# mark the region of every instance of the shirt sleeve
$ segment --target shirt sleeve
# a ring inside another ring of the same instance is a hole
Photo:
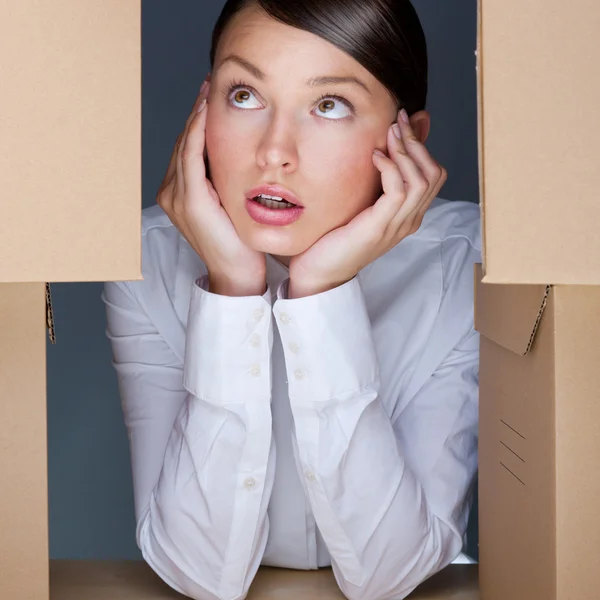
[[[110,339],[131,451],[137,526],[137,542],[147,563],[172,588],[197,600],[227,600],[245,597],[262,559],[268,535],[267,507],[274,479],[275,450],[272,443],[270,358],[272,341],[270,292],[263,297],[230,298],[208,293],[205,277],[193,287],[187,327],[185,361],[182,366],[149,318],[128,283],[106,283],[103,297],[107,311],[107,334]]]
[[[379,371],[369,318],[358,279],[323,294],[286,301],[286,285],[282,286],[274,309],[285,350],[291,404],[295,425],[298,465],[315,518],[331,556],[333,571],[342,592],[350,599],[374,600],[403,599],[428,578],[449,564],[461,553],[467,524],[469,499],[477,464],[478,338],[474,330],[468,331],[393,424],[379,399]]]

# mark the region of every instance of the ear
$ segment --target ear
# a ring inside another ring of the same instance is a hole
[[[410,118],[410,124],[417,138],[421,143],[425,143],[429,135],[431,124],[431,119],[430,115],[426,110],[422,110],[413,114]]]

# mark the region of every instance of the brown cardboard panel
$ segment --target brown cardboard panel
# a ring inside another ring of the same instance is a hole
[[[600,8],[596,0],[531,0],[479,0],[481,22],[478,59],[480,118],[480,166],[482,200],[484,212],[484,245],[486,281],[491,283],[600,284],[600,238],[597,234],[600,212],[598,193],[600,186],[600,111],[600,78],[590,75],[597,72],[600,56],[597,32],[600,28]]]
[[[140,278],[141,142],[141,0],[105,0],[94,2],[67,0],[40,2],[28,0],[1,0],[0,56],[9,57],[0,64],[0,137],[4,151],[0,155],[3,207],[0,223],[0,282],[111,280]]]
[[[600,328],[600,287],[556,287],[556,421],[557,525],[558,599],[592,600],[598,598],[600,587]]]
[[[31,284],[0,284],[0,544],[0,599],[5,600],[45,600],[48,592],[47,460],[46,407],[46,321],[45,287],[43,283]]]
[[[545,306],[549,289],[547,286],[533,285],[517,285],[503,286],[476,285],[475,292],[476,301],[475,320],[475,327],[482,335],[507,349],[524,356],[529,350],[533,342],[538,324],[542,316]],[[483,274],[482,265],[475,265],[475,282],[481,282]]]
[[[487,600],[509,600],[556,599],[555,415],[553,314],[554,298],[552,293],[538,329],[536,342],[529,354],[523,357],[482,336],[480,350],[479,495],[480,577],[483,597]],[[502,286],[489,286],[500,291]],[[479,301],[487,295],[478,294]],[[519,302],[514,310],[518,312]]]
[[[550,289],[533,346],[525,357],[498,344],[481,332],[479,451],[479,527],[481,592],[484,600],[571,600],[596,600],[600,586],[600,519],[597,514],[600,503],[600,479],[597,465],[600,454],[600,401],[600,286],[554,286]],[[487,284],[478,282],[477,303],[498,304],[495,295],[513,294],[513,319],[521,320],[520,310],[526,311],[528,286]],[[485,312],[486,307],[478,306],[476,310]]]
[[[77,561],[51,561],[51,600],[138,600],[176,600],[184,597],[170,589],[143,561],[108,562]],[[323,600],[343,600],[344,596],[340,592],[330,569],[307,572],[268,568],[260,568],[247,600],[305,600],[312,598]],[[477,572],[477,565],[452,565],[423,584],[410,596],[410,600],[479,600]]]

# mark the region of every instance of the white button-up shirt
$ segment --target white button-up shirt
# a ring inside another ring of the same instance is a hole
[[[268,255],[268,291],[263,297],[224,297],[207,292],[206,267],[158,206],[143,211],[143,281],[107,283],[103,295],[132,457],[138,544],[146,561],[171,587],[197,600],[244,598],[260,564],[308,570],[331,565],[341,590],[349,599],[403,599],[421,582],[459,557],[464,543],[477,459],[478,399],[478,336],[473,327],[473,265],[480,260],[479,208],[474,204],[436,199],[419,230],[361,272],[354,280],[331,291],[299,299],[286,299],[288,270]]]

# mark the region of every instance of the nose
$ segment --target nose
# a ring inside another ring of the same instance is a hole
[[[281,171],[286,174],[292,172],[297,168],[298,158],[296,143],[296,133],[295,126],[292,120],[281,115],[279,116],[273,116],[269,121],[258,148],[256,156],[257,165],[264,171]]]

